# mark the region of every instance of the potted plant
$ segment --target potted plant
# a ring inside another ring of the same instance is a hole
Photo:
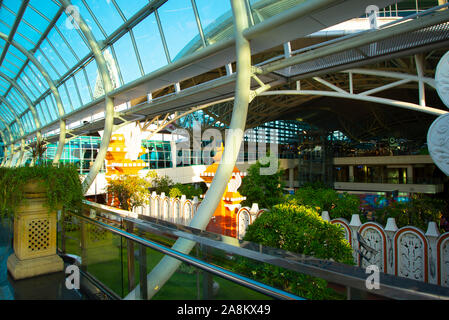
[[[41,163],[45,152],[47,149],[47,144],[43,139],[39,138],[38,139],[30,144],[32,159],[32,164]]]
[[[83,194],[78,173],[73,165],[51,166],[38,165],[33,167],[23,167],[2,169],[0,176],[0,218],[4,221],[9,219],[14,221],[14,239],[13,243],[14,253],[9,256],[7,266],[13,278],[19,279],[52,272],[62,270],[63,264],[61,259],[56,254],[56,212],[64,207],[80,211],[83,198]]]

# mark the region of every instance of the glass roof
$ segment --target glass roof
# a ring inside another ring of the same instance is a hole
[[[6,139],[17,139],[43,126],[58,120],[61,116],[57,102],[50,89],[49,80],[57,87],[62,104],[63,114],[77,110],[102,94],[102,84],[97,71],[97,66],[89,45],[72,16],[80,14],[101,46],[104,55],[109,57],[110,71],[115,87],[119,87],[154,71],[190,53],[232,36],[232,18],[230,1],[190,0],[73,0],[67,8],[62,7],[62,0],[2,0],[0,4],[0,114],[0,129]],[[306,0],[251,0],[250,4],[254,9],[253,24],[279,11],[280,6],[285,9]],[[228,30],[219,30],[224,21]]]
[[[66,9],[62,5],[63,0],[0,0],[0,130],[5,138],[15,140],[55,121],[65,114],[76,111],[102,95],[102,83],[98,74],[96,62],[87,40],[72,17],[80,14],[99,43],[108,64],[114,87],[122,86],[196,51],[233,36],[231,5],[229,0],[73,0]],[[251,24],[255,24],[307,0],[248,0]],[[62,105],[60,109],[50,87],[49,82],[56,86]]]

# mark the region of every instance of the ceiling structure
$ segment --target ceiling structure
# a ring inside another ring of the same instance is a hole
[[[103,129],[105,115],[104,90],[92,46],[74,16],[82,16],[106,59],[114,89],[109,95],[115,99],[116,115],[113,122],[117,126],[136,121],[144,122],[170,112],[190,112],[194,106],[210,104],[202,111],[222,125],[229,124],[235,83],[235,59],[231,9],[228,1],[220,1],[219,5],[204,0],[144,0],[72,1],[2,0],[0,8],[0,138],[5,146],[11,146],[14,153],[23,143],[30,143],[42,134],[49,142],[58,141],[64,125],[65,140],[84,134],[91,134]],[[307,91],[313,94],[283,94],[259,96],[251,103],[246,126],[250,128],[275,119],[300,119],[329,130],[340,130],[354,139],[368,139],[375,136],[399,134],[411,138],[423,136],[436,115],[398,108],[375,102],[352,99],[356,94],[390,85],[376,95],[418,105],[422,77],[432,79],[437,61],[448,47],[449,36],[447,24],[441,19],[419,27],[420,21],[431,20],[433,15],[445,15],[437,10],[428,14],[423,10],[437,6],[439,1],[418,1],[420,7],[415,8],[416,1],[378,1],[388,25],[378,32],[354,30],[345,34],[326,29],[354,17],[363,16],[367,1],[331,1],[311,16],[297,17],[282,24],[276,22],[278,16],[288,19],[288,13],[308,2],[303,0],[255,0],[247,2],[251,22],[245,36],[252,40],[253,64],[261,68],[260,81],[273,85],[271,90]],[[417,25],[413,32],[402,31],[379,39],[374,50],[372,44],[361,44],[359,49],[349,49],[340,55],[330,55],[314,59],[307,57],[312,51],[318,54],[338,45],[342,46],[348,41],[368,39],[374,34],[401,28],[393,23],[405,15],[411,17],[419,13],[423,15],[411,22]],[[376,75],[354,73],[350,78],[346,70],[358,67],[366,69],[416,76],[418,72],[414,58],[416,54],[424,54],[424,74],[410,82],[395,83],[398,79]],[[425,105],[444,111],[433,86],[425,83]],[[351,91],[352,97],[337,97],[314,94],[310,91]],[[179,38],[179,28],[183,28],[183,38]],[[282,69],[283,60],[291,65]],[[300,64],[302,55],[308,62]],[[293,58],[300,62],[287,62]],[[269,68],[277,64],[276,71]]]

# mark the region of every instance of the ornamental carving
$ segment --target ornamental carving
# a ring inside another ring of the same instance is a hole
[[[397,255],[397,275],[400,276],[416,280],[424,281],[425,267],[426,260],[425,262],[424,245],[422,239],[417,235],[411,232],[407,232],[402,235],[398,240]]]
[[[441,285],[447,287],[449,287],[449,240],[445,240],[442,244],[440,248],[440,256],[441,254],[440,261],[439,260],[441,270],[440,271],[441,281]]]
[[[366,243],[373,251],[371,251],[365,255],[365,259],[362,259],[362,266],[366,268],[367,266],[372,265],[377,265],[380,271],[384,273],[383,245],[384,247],[382,236],[380,232],[374,228],[370,228],[368,227],[362,231],[361,235]]]
[[[429,153],[433,160],[440,170],[444,172],[447,175],[449,175],[449,114],[445,114],[438,117],[432,124],[429,129],[428,133],[427,138]]]

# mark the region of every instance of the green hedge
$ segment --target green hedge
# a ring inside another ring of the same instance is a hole
[[[323,220],[316,209],[291,203],[284,203],[273,207],[270,211],[264,213],[248,227],[244,240],[262,244],[269,247],[273,247],[318,258],[331,260],[353,265],[352,247],[344,238],[342,229],[338,226]],[[281,288],[308,299],[336,299],[341,297],[328,287],[325,280],[301,274],[270,265],[256,263],[243,258],[237,259],[236,271],[250,275],[254,278],[275,287]]]

